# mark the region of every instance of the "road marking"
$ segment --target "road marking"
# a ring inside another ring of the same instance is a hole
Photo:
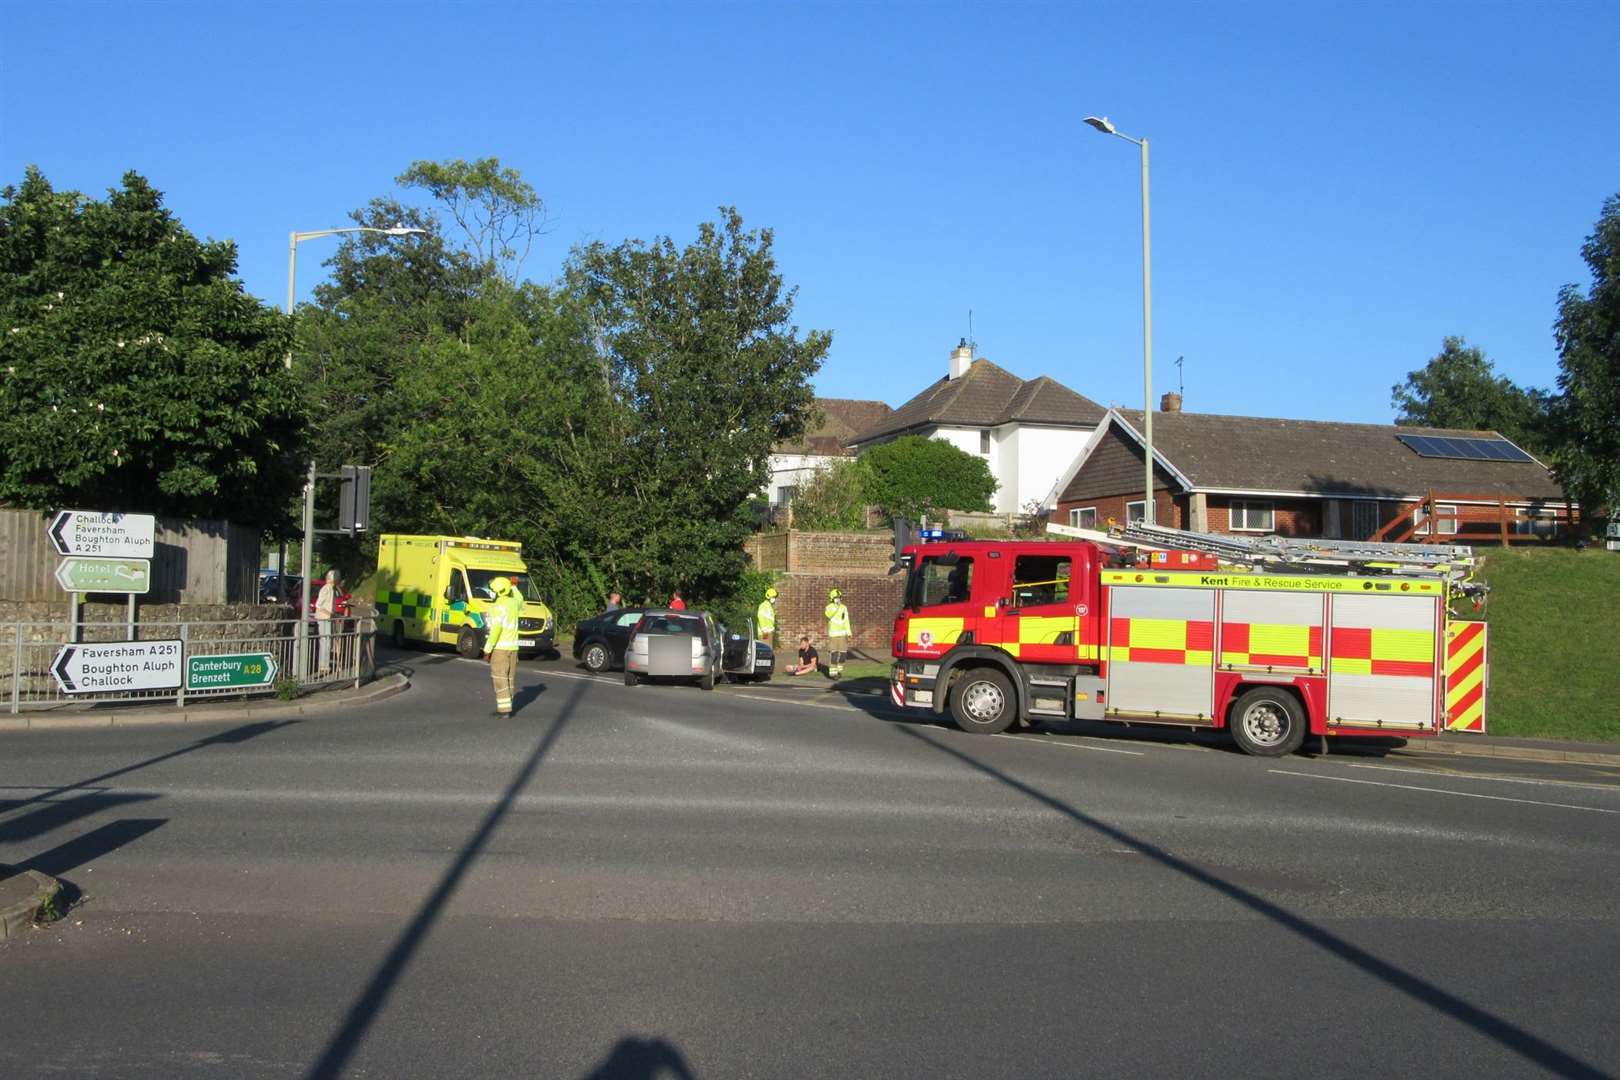
[[[862,711],[849,704],[844,705],[801,701],[740,692],[734,692],[726,695],[730,697],[801,707],[806,707],[839,711],[851,711],[858,712]]]
[[[1099,746],[1085,743],[1057,741],[1053,738],[1012,735],[1001,733],[995,737],[1055,746],[1071,749],[1088,750],[1135,756],[1146,756],[1144,752],[1119,748]]]
[[[1615,785],[1574,781],[1502,776],[1436,769],[1423,770],[1404,767],[1348,763],[1341,763],[1347,767],[1397,772],[1411,775],[1461,778],[1545,786],[1564,786],[1612,792],[1620,791]]]
[[[1393,788],[1479,799],[1568,809],[1614,815],[1620,815],[1620,810],[1547,802],[1433,788],[1332,776],[1321,774],[1272,769],[1268,771],[1274,774],[1363,785]]]

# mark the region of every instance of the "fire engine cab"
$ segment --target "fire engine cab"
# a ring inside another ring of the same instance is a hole
[[[902,546],[897,563],[907,571],[903,604],[893,627],[891,696],[898,706],[946,712],[963,731],[997,733],[1020,721],[1109,720],[1229,730],[1237,745],[1250,754],[1276,757],[1296,751],[1307,734],[1432,736],[1443,730],[1483,731],[1488,674],[1485,623],[1452,618],[1449,607],[1469,598],[1481,606],[1486,588],[1472,581],[1475,559],[1468,547],[1240,538],[1134,524],[1107,534],[1050,526],[1075,538],[1040,541],[945,541]]]

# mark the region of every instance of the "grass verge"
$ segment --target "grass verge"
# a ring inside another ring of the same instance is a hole
[[[1620,741],[1620,554],[1597,549],[1526,549],[1486,552],[1483,577],[1493,588],[1483,617],[1489,626],[1491,667],[1487,725],[1491,735],[1595,741]]]

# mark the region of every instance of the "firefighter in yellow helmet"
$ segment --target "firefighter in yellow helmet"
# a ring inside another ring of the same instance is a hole
[[[850,614],[839,589],[834,588],[829,591],[829,601],[824,610],[828,625],[829,651],[829,662],[828,673],[831,678],[841,677],[844,660],[847,654],[851,632]]]
[[[523,601],[509,578],[503,576],[491,580],[490,587],[495,597],[485,616],[487,635],[484,647],[484,657],[489,662],[494,688],[496,717],[510,717],[513,713],[513,702],[519,645],[519,622]]]
[[[768,644],[773,644],[773,636],[776,623],[776,612],[774,602],[779,592],[773,587],[768,587],[756,611],[755,624],[756,638]]]

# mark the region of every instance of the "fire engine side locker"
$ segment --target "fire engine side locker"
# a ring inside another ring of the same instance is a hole
[[[1439,657],[1444,654],[1437,646],[1442,624],[1439,596],[1337,593],[1331,597],[1328,696],[1328,726],[1415,731],[1436,730],[1441,711]]]
[[[1111,585],[1109,591],[1107,641],[1107,716],[1162,718],[1168,721],[1206,725],[1213,724],[1214,671],[1213,640],[1216,594],[1214,589]]]

